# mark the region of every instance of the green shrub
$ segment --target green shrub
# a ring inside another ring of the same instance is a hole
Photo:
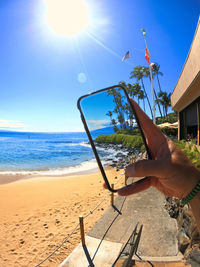
[[[156,123],[159,124],[167,122],[172,123],[176,122],[178,119],[177,113],[175,112],[171,112],[173,113],[169,113],[166,117],[163,118],[159,117],[156,118]]]
[[[180,140],[182,141],[176,141],[175,143],[178,147],[182,149],[183,151],[191,161],[191,162],[199,168],[200,168],[200,153],[197,148],[196,145],[195,145],[191,142],[189,142],[189,143],[184,140]]]
[[[117,134],[114,134],[110,135],[100,135],[94,140],[98,143],[105,143],[118,144],[122,144],[127,147],[135,147],[140,149],[143,150],[145,149],[145,147],[143,143],[142,137],[137,135],[133,135]]]

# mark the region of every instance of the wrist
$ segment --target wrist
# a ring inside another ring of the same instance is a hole
[[[200,191],[190,202],[189,204],[190,206],[195,219],[199,233],[200,233]]]
[[[198,181],[192,190],[186,197],[181,199],[181,201],[183,205],[187,204],[193,200],[195,197],[195,200],[197,196],[197,198],[199,197],[200,189],[200,180],[198,180]]]
[[[200,196],[200,192],[198,192],[190,202],[190,205],[191,207],[197,204],[198,203],[200,203]],[[200,204],[199,204],[198,208],[199,207],[200,210]]]

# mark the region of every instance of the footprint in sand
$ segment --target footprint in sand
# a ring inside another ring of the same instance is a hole
[[[46,223],[42,225],[46,228],[44,229],[48,229],[48,227]]]
[[[45,238],[53,237],[55,235],[52,233],[50,233],[46,235]],[[43,241],[43,240],[42,239],[42,241]],[[45,239],[45,241],[46,241],[46,240]]]
[[[56,218],[55,224],[60,224],[60,221],[57,219]]]
[[[24,244],[26,242],[22,239],[20,239],[20,244]]]
[[[55,209],[55,213],[59,213],[60,211],[61,210]]]
[[[56,245],[52,244],[49,244],[48,247],[50,248],[52,248]]]

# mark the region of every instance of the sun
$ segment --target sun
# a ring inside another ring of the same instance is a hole
[[[75,35],[80,32],[82,31],[88,26],[89,22],[87,6],[84,0],[45,0],[46,6],[46,21],[51,28],[56,34],[69,37]]]

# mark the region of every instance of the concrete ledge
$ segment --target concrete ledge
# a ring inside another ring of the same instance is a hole
[[[60,267],[70,267],[85,266],[89,266],[89,262],[93,257],[101,241],[100,239],[95,238],[88,236],[85,237],[86,242],[86,246],[84,249],[80,243],[72,252],[59,266]],[[93,261],[94,266],[99,266],[110,267],[116,259],[118,256],[122,247],[122,243],[116,243],[104,240],[103,240],[99,249]]]

